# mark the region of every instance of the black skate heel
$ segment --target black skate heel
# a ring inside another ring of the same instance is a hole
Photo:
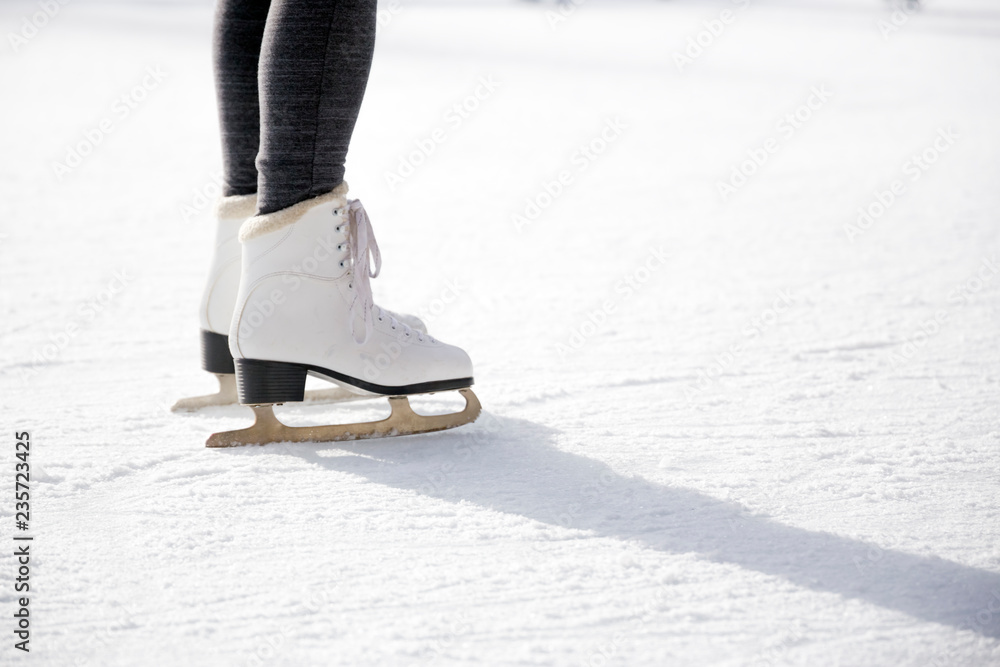
[[[202,369],[213,374],[234,374],[235,370],[233,359],[228,346],[228,336],[201,329]]]
[[[299,364],[248,359],[236,359],[235,364],[239,402],[244,405],[262,405],[304,401],[307,367]]]

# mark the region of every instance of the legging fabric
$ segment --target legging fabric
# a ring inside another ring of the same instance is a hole
[[[258,214],[271,213],[332,190],[344,180],[346,157],[369,77],[375,41],[376,0],[218,0],[214,39],[214,60],[224,164],[224,195],[258,194]]]

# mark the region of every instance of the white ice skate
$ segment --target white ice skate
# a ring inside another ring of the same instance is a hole
[[[202,368],[216,376],[220,390],[214,394],[180,399],[170,409],[175,412],[194,411],[204,407],[237,404],[238,400],[234,363],[229,350],[228,335],[239,288],[241,247],[238,237],[241,225],[255,214],[257,205],[256,195],[222,197],[216,207],[217,227],[213,259],[199,309]],[[340,387],[307,391],[304,400],[322,402],[339,402],[364,398]],[[426,334],[426,326],[417,316],[393,314],[396,319],[422,334]]]
[[[235,363],[240,403],[253,406],[257,422],[250,428],[211,435],[206,445],[220,447],[277,442],[321,442],[422,433],[452,428],[474,421],[482,408],[470,388],[473,383],[472,363],[464,350],[440,342],[373,303],[369,279],[377,276],[382,262],[369,220],[359,201],[346,199],[346,184],[332,192],[277,212],[252,218],[241,226],[242,268],[236,307],[229,331],[229,348]],[[288,427],[275,418],[272,405],[303,400],[307,374],[326,380],[358,396],[389,396],[393,414],[381,422],[311,427]],[[421,416],[411,410],[406,395],[459,390],[467,402],[463,411],[447,415]]]

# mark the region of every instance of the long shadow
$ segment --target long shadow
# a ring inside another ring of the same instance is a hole
[[[287,445],[278,450],[329,469],[355,474],[384,485],[451,501],[461,500],[545,523],[636,542],[665,553],[699,553],[707,559],[786,579],[803,588],[861,600],[926,621],[949,625],[990,637],[1000,637],[1000,575],[938,558],[914,555],[839,536],[787,526],[763,517],[748,514],[738,505],[688,489],[667,487],[618,474],[602,463],[558,450],[552,443],[553,430],[535,423],[484,414],[476,424],[454,431],[413,438],[359,442],[346,445]],[[337,456],[322,455],[335,448]]]

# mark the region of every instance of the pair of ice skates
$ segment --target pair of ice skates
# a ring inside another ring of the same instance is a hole
[[[213,434],[206,443],[210,448],[276,442],[324,442],[431,432],[471,423],[482,410],[473,390],[472,362],[462,349],[435,340],[418,317],[393,313],[373,304],[369,279],[377,276],[382,262],[369,219],[359,200],[348,200],[345,183],[332,192],[271,214],[255,215],[256,196],[226,197],[220,201],[215,253],[200,309],[202,368],[218,377],[220,388],[217,394],[179,400],[173,411],[196,410],[206,406],[241,403],[255,410],[255,424],[247,429]],[[379,422],[311,427],[288,427],[275,418],[272,405],[307,400],[342,401],[373,396],[389,396],[391,416]],[[462,412],[424,417],[410,409],[408,395],[458,390],[467,402]],[[304,392],[307,374],[336,384],[333,389]]]

